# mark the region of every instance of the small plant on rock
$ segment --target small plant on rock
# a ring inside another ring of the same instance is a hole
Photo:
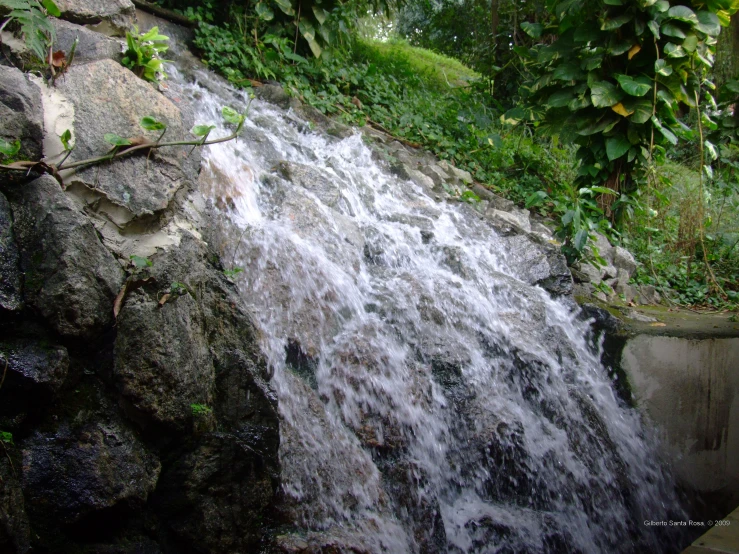
[[[151,82],[157,83],[165,78],[162,66],[164,61],[160,56],[170,48],[166,43],[170,38],[159,34],[158,27],[155,26],[145,33],[139,34],[137,26],[134,29],[134,33],[126,33],[127,48],[121,63],[126,67],[132,70],[137,76]]]

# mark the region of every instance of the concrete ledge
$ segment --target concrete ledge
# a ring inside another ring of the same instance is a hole
[[[729,525],[715,525],[686,549],[681,554],[714,554],[718,553],[733,554],[739,554],[739,507],[722,520]]]

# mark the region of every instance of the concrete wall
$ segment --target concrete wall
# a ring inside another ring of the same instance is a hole
[[[622,367],[628,376],[637,405],[655,426],[662,440],[662,446],[680,482],[699,493],[718,493],[730,503],[739,502],[739,338],[693,339],[640,334],[628,340],[622,354]]]

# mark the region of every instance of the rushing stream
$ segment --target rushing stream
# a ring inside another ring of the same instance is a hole
[[[595,350],[587,343],[588,323],[580,321],[574,304],[552,299],[545,290],[522,283],[517,268],[524,253],[499,236],[473,205],[436,201],[427,190],[388,173],[359,134],[341,139],[316,133],[294,113],[255,100],[241,138],[203,151],[203,192],[220,208],[228,241],[221,246],[225,260],[245,269],[235,278],[257,319],[274,376],[281,417],[282,494],[278,511],[286,537],[350,546],[358,552],[427,553],[661,552],[676,549],[674,530],[645,527],[644,520],[683,519],[677,498],[638,415],[619,401]],[[245,97],[235,106],[233,90],[219,98],[208,74],[195,72],[200,83],[180,84],[195,101],[197,123],[219,122],[221,105],[243,109]]]

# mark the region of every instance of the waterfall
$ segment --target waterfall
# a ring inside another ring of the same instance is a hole
[[[203,149],[202,191],[218,212],[226,241],[220,246],[226,262],[245,269],[234,278],[256,317],[271,368],[281,416],[281,493],[276,512],[282,540],[335,545],[353,552],[428,553],[664,552],[678,544],[674,529],[653,529],[644,520],[681,519],[683,515],[672,483],[655,452],[654,442],[637,413],[618,399],[597,350],[585,340],[589,329],[573,302],[552,299],[545,290],[523,283],[518,267],[526,253],[510,246],[471,204],[438,201],[425,189],[389,173],[359,132],[343,139],[317,133],[293,112],[254,100],[241,138]],[[172,82],[193,99],[197,123],[219,124],[221,105],[243,109],[248,99],[198,71],[188,84],[174,71]]]

